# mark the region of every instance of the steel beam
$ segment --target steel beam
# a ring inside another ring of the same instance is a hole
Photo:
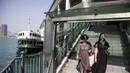
[[[99,14],[95,16],[96,15],[81,15],[77,16],[65,17],[57,17],[52,19],[52,21],[81,21],[85,20],[89,22],[94,21],[94,22],[99,21],[116,21],[120,20],[118,21],[125,20],[130,20],[130,12],[125,12],[127,13],[119,13],[105,14]]]

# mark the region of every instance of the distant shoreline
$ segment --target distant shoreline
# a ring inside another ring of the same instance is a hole
[[[12,37],[4,36],[0,36],[0,38],[15,38],[17,37]]]
[[[0,38],[7,38],[7,36],[0,36]]]

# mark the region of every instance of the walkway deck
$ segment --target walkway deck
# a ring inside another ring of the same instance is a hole
[[[110,51],[111,49],[113,50],[109,52],[113,55],[111,56],[108,57],[107,68],[106,73],[128,73],[130,72],[126,71],[126,67],[128,66],[124,65],[124,64],[126,60],[123,59],[124,55],[120,55],[120,53],[122,53],[122,47],[119,45],[122,45],[121,43],[119,44],[122,40],[119,40],[121,37],[119,33],[121,33],[117,30],[117,26],[109,25],[109,28],[107,24],[107,26],[102,26],[100,25],[101,26],[96,25],[98,26],[93,26],[90,31],[87,31],[87,30],[83,33],[88,35],[92,37],[88,38],[90,39],[89,42],[90,40],[93,45],[94,43],[98,38],[93,37],[95,36],[99,33],[96,32],[106,31],[107,35],[107,39],[110,43],[111,46]],[[61,71],[61,73],[78,73],[78,71],[76,69],[77,62],[76,57],[76,51],[72,52],[74,53],[71,53],[70,57],[64,66]],[[114,42],[118,42],[118,43],[118,44],[116,43]],[[114,55],[118,55],[118,57],[116,56]],[[119,50],[121,48],[120,52]],[[120,48],[119,47],[117,46],[120,46]],[[118,49],[117,51],[115,50]],[[112,33],[113,31],[113,35]],[[116,35],[116,39],[115,37]],[[103,30],[100,30],[101,29]],[[109,33],[111,34],[108,34]],[[118,41],[117,40],[118,38]]]
[[[77,60],[69,59],[65,66],[61,72],[62,73],[78,73],[77,69],[76,71]],[[108,64],[107,67],[106,73],[130,73],[126,71],[124,66],[120,66]],[[115,62],[116,63],[118,61],[113,61],[113,64]],[[122,64],[121,60],[120,63]]]

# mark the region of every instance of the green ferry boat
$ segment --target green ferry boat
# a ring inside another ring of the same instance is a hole
[[[23,31],[19,32],[17,37],[18,43],[17,47],[21,53],[21,51],[23,51],[28,54],[35,53],[42,51],[43,47],[43,40],[42,42],[40,34],[37,33],[32,31]]]

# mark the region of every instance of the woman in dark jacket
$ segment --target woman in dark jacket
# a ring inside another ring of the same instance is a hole
[[[107,56],[109,55],[108,48],[110,47],[109,44],[105,39],[105,34],[103,33],[102,32],[99,36],[99,40],[96,42],[94,46],[96,50],[95,53],[95,61],[96,65],[94,69],[93,73],[105,73],[107,65]]]

